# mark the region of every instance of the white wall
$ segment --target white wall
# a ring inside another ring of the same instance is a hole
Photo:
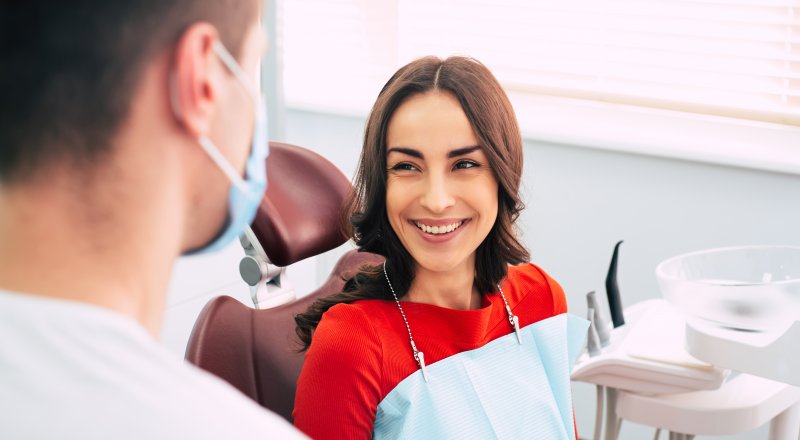
[[[561,283],[566,292],[571,311],[580,316],[585,315],[584,294],[590,290],[604,291],[604,281],[613,245],[619,239],[625,240],[620,253],[619,283],[623,301],[627,305],[660,296],[653,271],[657,263],[672,255],[710,247],[746,244],[800,244],[800,177],[562,145],[550,145],[527,141],[525,147],[524,197],[528,208],[519,221],[525,242],[532,253],[532,258]],[[286,141],[313,149],[331,160],[351,177],[362,143],[363,119],[290,110],[287,116]],[[594,417],[594,387],[575,383],[574,394],[579,431],[585,436],[591,435]],[[653,429],[624,423],[620,439],[652,438]],[[325,277],[340,250],[318,257],[317,266],[318,281]],[[764,427],[754,432],[726,439],[751,440],[766,438],[768,430]]]

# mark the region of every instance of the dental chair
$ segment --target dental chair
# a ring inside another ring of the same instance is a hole
[[[341,257],[325,283],[314,291],[298,299],[286,279],[285,267],[294,263],[338,247],[347,240],[341,231],[339,222],[342,205],[351,187],[349,180],[332,164],[323,157],[303,148],[283,143],[271,142],[267,163],[268,189],[253,223],[241,240],[246,256],[240,261],[240,275],[250,286],[254,309],[229,296],[221,296],[211,300],[201,312],[192,331],[186,350],[186,360],[225,380],[264,407],[291,421],[297,379],[303,364],[304,355],[298,352],[300,345],[295,333],[294,315],[304,311],[315,299],[340,292],[345,282],[364,264],[379,264],[384,257],[352,250]]]

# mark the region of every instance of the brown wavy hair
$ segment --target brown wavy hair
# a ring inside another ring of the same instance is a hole
[[[493,292],[497,284],[507,275],[508,266],[529,261],[529,253],[519,241],[514,224],[524,206],[519,194],[523,163],[522,139],[514,111],[505,93],[491,72],[477,60],[465,57],[450,57],[443,60],[436,57],[426,57],[414,61],[398,70],[383,87],[371,111],[366,125],[364,141],[352,192],[343,212],[343,226],[360,250],[381,255],[386,258],[386,269],[399,298],[406,294],[414,278],[415,262],[393,231],[386,214],[386,134],[392,116],[399,105],[412,96],[432,91],[447,91],[456,97],[472,126],[498,182],[498,214],[494,226],[476,251],[474,284],[481,293]],[[317,300],[303,313],[296,316],[296,332],[302,344],[302,352],[310,346],[313,333],[325,312],[333,305],[367,299],[394,300],[379,266],[363,266],[357,274],[346,282],[342,292]]]

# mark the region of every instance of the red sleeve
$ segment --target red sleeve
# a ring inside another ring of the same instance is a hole
[[[357,307],[347,304],[339,304],[328,310],[323,316],[314,334],[298,381],[293,418],[296,427],[314,439],[366,439],[372,437],[376,411],[379,403],[383,353],[381,344],[365,313]]]

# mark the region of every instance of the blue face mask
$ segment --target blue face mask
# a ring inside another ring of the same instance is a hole
[[[234,59],[221,43],[216,42],[213,49],[225,65],[242,84],[252,97],[255,105],[255,122],[251,150],[246,164],[245,177],[241,177],[210,139],[206,136],[199,137],[198,142],[223,173],[228,177],[232,184],[228,200],[228,215],[225,223],[217,235],[208,243],[198,248],[188,251],[183,255],[196,255],[220,250],[244,232],[245,228],[251,224],[256,214],[266,190],[266,160],[268,150],[266,107],[260,94]]]

